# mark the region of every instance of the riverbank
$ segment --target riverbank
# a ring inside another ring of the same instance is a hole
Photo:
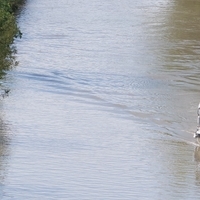
[[[14,15],[16,11],[17,11],[24,1],[25,0],[0,0],[0,70],[2,70],[6,69],[14,63],[14,56],[13,56],[16,50],[15,49],[12,45],[14,41],[14,38],[19,37],[21,37],[22,34],[19,29],[17,25],[16,20]]]

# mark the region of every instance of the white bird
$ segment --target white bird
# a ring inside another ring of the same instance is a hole
[[[194,134],[194,138],[200,138],[200,104],[199,102],[197,113],[198,117],[197,118],[197,130]]]

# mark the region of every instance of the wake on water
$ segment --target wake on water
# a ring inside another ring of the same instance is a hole
[[[200,147],[200,103],[199,103],[197,111],[197,116],[198,114],[197,119],[197,129],[195,133],[191,133],[194,134],[193,137],[196,138],[196,142],[186,141],[188,140],[180,139],[182,140],[189,144],[191,144],[197,147]],[[187,132],[190,133],[192,132]]]

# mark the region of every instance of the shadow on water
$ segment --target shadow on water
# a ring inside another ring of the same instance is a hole
[[[177,125],[169,126],[174,130],[182,130],[186,133],[180,133],[179,136],[188,140],[193,140],[192,135],[187,133],[196,130],[196,111],[200,98],[200,85],[199,81],[200,77],[200,69],[199,65],[200,61],[200,26],[199,22],[200,18],[199,14],[200,6],[200,2],[197,0],[193,0],[189,2],[184,0],[182,1],[174,1],[170,1],[169,7],[159,13],[159,17],[156,26],[152,26],[153,32],[156,33],[153,40],[156,46],[152,47],[156,56],[158,64],[156,66],[157,71],[152,70],[156,78],[166,80],[169,84],[169,93],[170,98],[163,101],[166,105],[167,109],[165,111],[171,115],[172,123],[177,122]],[[167,88],[162,93],[168,93]]]
[[[196,114],[197,105],[200,100],[200,85],[199,81],[200,77],[200,66],[199,68],[200,58],[199,56],[200,52],[200,23],[199,25],[200,17],[199,13],[200,9],[200,1],[196,0],[190,1],[173,1],[172,11],[163,24],[166,30],[162,37],[164,42],[165,48],[163,48],[162,57],[164,61],[165,61],[161,70],[170,74],[173,81],[172,83],[175,88],[177,88],[177,95],[181,94],[183,95],[179,97],[183,100],[181,104],[185,105],[185,114],[191,118]],[[200,147],[196,146],[194,152],[194,159],[197,164],[195,175],[196,181],[196,186],[200,187]],[[184,121],[186,125],[189,120],[188,118]],[[195,114],[194,115],[190,114],[191,112]]]
[[[199,22],[200,18],[199,14],[200,6],[200,2],[197,0],[191,1],[174,1],[173,10],[167,18],[166,16],[166,22],[162,25],[166,27],[166,30],[163,36],[164,42],[166,47],[163,53],[165,62],[164,66],[164,70],[170,71],[175,77],[176,84],[186,89],[188,88],[199,92],[199,86],[200,70],[199,66],[200,58],[199,56],[200,52],[200,26]]]

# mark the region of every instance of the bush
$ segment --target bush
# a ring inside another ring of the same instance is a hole
[[[0,0],[0,70],[11,65],[14,61],[14,59],[13,55],[15,52],[15,48],[10,46],[14,43],[13,42],[15,37],[21,37],[21,33],[18,28],[15,20],[14,13],[18,7],[21,1],[17,0],[16,1],[12,0]]]

